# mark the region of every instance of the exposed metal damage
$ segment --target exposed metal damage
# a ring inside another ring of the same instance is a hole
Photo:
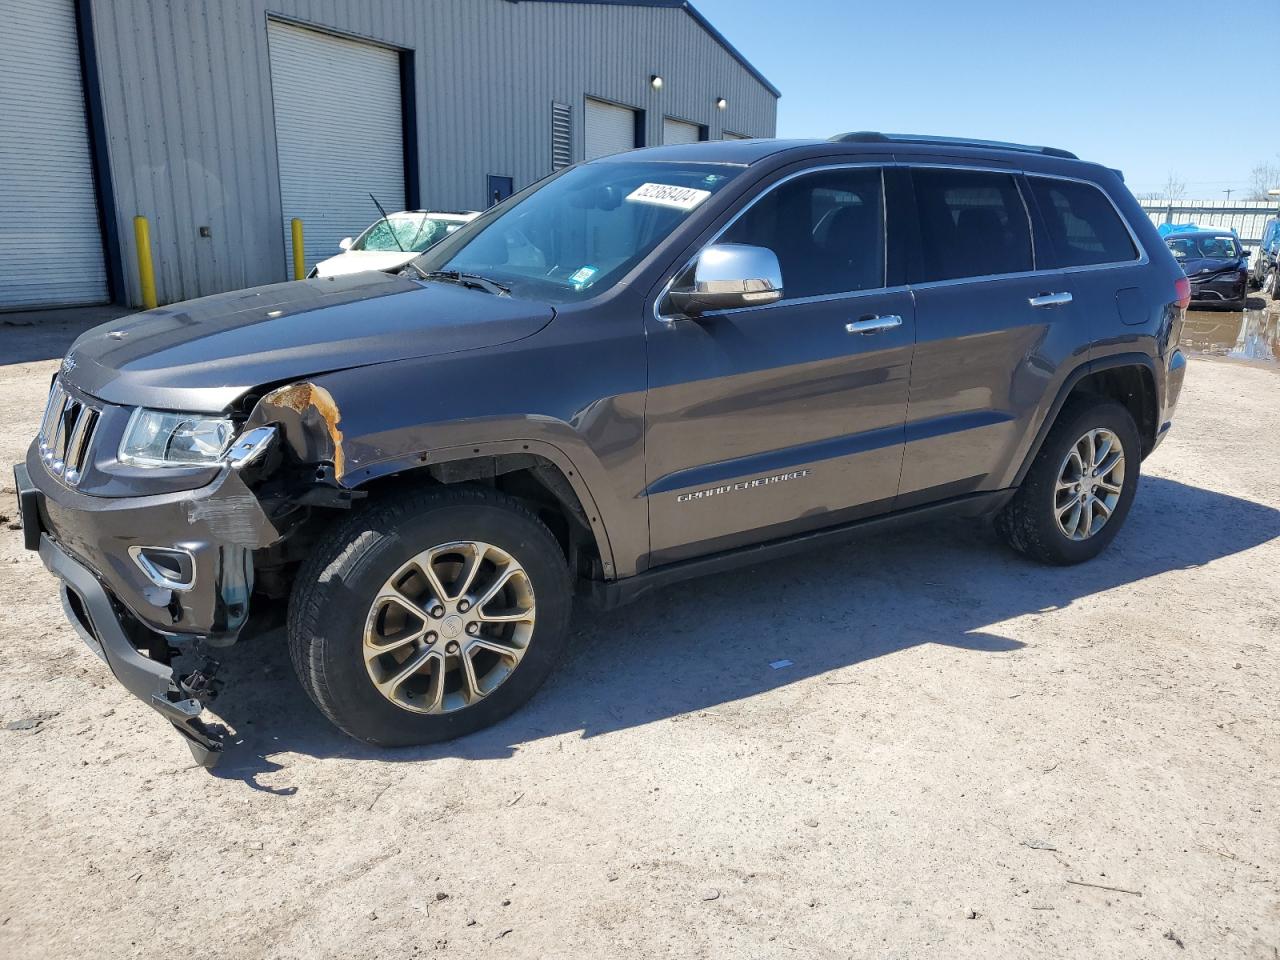
[[[327,389],[309,381],[303,381],[273,390],[261,399],[250,418],[248,427],[275,422],[284,435],[286,444],[302,463],[332,463],[336,479],[340,480],[346,472],[340,409],[332,395]]]

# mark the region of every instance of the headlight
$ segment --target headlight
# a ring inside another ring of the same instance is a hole
[[[118,452],[118,459],[125,464],[153,466],[214,464],[223,454],[235,436],[235,424],[227,418],[137,408],[133,413],[125,429]]]

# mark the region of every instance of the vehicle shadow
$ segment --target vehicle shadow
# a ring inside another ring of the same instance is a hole
[[[999,624],[1012,618],[1056,608],[1169,571],[1198,567],[1280,537],[1280,511],[1250,501],[1156,477],[1145,477],[1126,527],[1102,559],[1073,568],[1050,568],[1033,563],[1004,548],[987,522],[957,521],[864,537],[847,545],[682,584],[608,614],[580,610],[569,656],[532,702],[498,725],[460,740],[421,748],[383,750],[353,741],[331,727],[294,681],[282,637],[275,634],[229,649],[224,661],[225,691],[216,709],[238,732],[215,774],[263,788],[257,778],[282,767],[272,758],[286,752],[386,762],[420,762],[446,757],[489,759],[510,757],[521,744],[574,731],[592,737],[739,701],[782,686],[838,670],[844,683],[861,664],[923,644],[943,644],[977,656],[1000,655],[1024,645],[1000,634]]]
[[[75,339],[88,330],[129,313],[127,309],[115,306],[98,306],[68,309],[59,309],[14,313],[0,313],[0,366],[59,359],[63,357]]]

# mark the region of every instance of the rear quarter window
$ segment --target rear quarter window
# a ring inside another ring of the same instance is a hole
[[[1070,267],[1129,262],[1138,259],[1138,252],[1127,228],[1111,202],[1099,188],[1086,183],[1031,176],[1028,181],[1045,223],[1052,247],[1041,266]]]

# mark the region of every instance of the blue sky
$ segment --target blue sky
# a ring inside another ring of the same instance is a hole
[[[695,6],[782,91],[777,134],[782,137],[824,136],[859,129],[968,136],[1054,145],[1123,170],[1135,194],[1161,189],[1172,172],[1187,184],[1187,197],[1224,200],[1226,188],[1245,189],[1254,165],[1280,162],[1280,58],[1274,53],[1280,21],[1280,0],[1220,5],[1168,0],[1067,0],[1063,2],[992,0],[693,0]],[[1269,59],[1274,79],[1267,109],[1259,92],[1262,67]]]

